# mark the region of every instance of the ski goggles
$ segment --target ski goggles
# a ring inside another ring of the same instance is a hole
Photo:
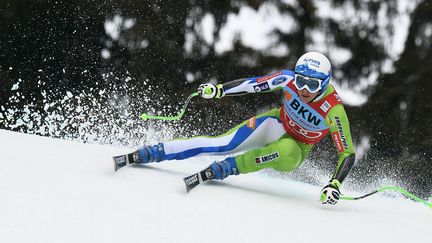
[[[298,90],[302,90],[305,88],[311,93],[315,93],[319,91],[322,87],[322,80],[317,78],[313,78],[307,77],[304,76],[299,74],[295,74],[295,81],[294,83],[296,87]]]

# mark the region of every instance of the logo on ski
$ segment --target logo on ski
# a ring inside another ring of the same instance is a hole
[[[114,163],[114,170],[116,171],[121,168],[127,165],[128,163],[127,159],[127,155],[123,155],[119,156],[113,157]]]
[[[206,178],[212,178],[214,176],[210,170],[206,170],[205,173]]]
[[[198,181],[198,175],[194,174],[196,175],[194,175],[191,177],[185,180],[185,182],[187,185],[191,185]]]
[[[133,153],[133,161],[135,162],[139,162],[140,160],[139,154],[140,153],[137,152]]]

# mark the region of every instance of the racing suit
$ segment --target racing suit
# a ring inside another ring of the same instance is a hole
[[[247,78],[236,80],[223,84],[223,91],[226,96],[241,95],[241,94],[270,92],[282,89],[283,93],[282,107],[268,111],[247,120],[221,135],[217,136],[203,136],[186,139],[177,139],[161,143],[165,153],[164,160],[184,159],[203,154],[230,154],[240,152],[244,152],[234,157],[239,174],[254,172],[266,168],[271,168],[281,171],[291,171],[300,166],[307,156],[313,146],[330,133],[338,151],[339,157],[333,177],[341,182],[345,179],[355,161],[355,149],[352,142],[348,118],[341,100],[333,86],[329,86],[311,102],[305,103],[300,99],[297,89],[294,84],[294,72],[289,70],[283,70],[266,76]]]

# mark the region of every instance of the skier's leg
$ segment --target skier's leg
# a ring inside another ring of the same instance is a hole
[[[209,179],[223,179],[229,175],[235,175],[253,172],[266,168],[273,168],[279,171],[287,172],[296,169],[303,161],[311,149],[312,145],[300,143],[287,135],[286,135],[275,142],[264,147],[251,150],[243,154],[233,157],[226,158],[225,160],[211,164],[207,170],[211,171]]]
[[[203,136],[186,139],[178,139],[162,143],[152,146],[145,146],[139,150],[143,163],[157,161],[189,158],[203,153],[212,154],[224,154],[231,153],[253,148],[262,147],[279,139],[285,132],[279,120],[280,113],[280,109],[275,109],[250,119],[240,124],[222,135],[213,137],[209,136]]]
[[[239,173],[245,173],[254,172],[266,168],[272,168],[284,172],[293,170],[299,167],[311,149],[312,145],[303,144],[298,142],[287,135],[275,142],[270,144],[263,148],[254,149],[235,157],[236,163]]]

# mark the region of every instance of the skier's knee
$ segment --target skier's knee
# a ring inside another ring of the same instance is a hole
[[[274,169],[284,172],[291,171],[295,169],[301,165],[301,150],[297,143],[294,140],[290,139],[283,139],[279,141],[278,140],[277,147],[278,145],[278,150],[281,154],[281,158],[279,159],[277,164],[275,165]]]

